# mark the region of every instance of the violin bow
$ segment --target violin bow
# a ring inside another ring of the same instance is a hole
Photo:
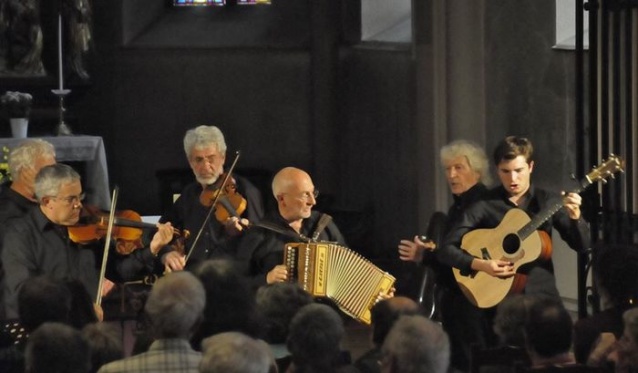
[[[228,182],[240,156],[240,151],[236,151],[235,156],[230,168],[222,182],[221,186],[219,188],[219,192],[215,197],[201,226],[196,236],[191,245],[185,258],[185,263],[187,263],[191,255],[195,249],[198,242],[203,232],[203,231],[211,217],[222,195],[221,191],[225,190],[226,185]]]
[[[105,243],[101,267],[100,272],[97,292],[96,299],[96,305],[101,306],[103,285],[104,284],[106,269],[110,248],[112,233],[115,220],[114,215],[115,215],[117,200],[119,193],[119,188],[120,187],[116,186],[113,191],[111,205],[110,209],[106,235],[105,239]]]

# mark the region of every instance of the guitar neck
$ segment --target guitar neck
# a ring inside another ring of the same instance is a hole
[[[522,240],[524,240],[535,231],[543,224],[550,219],[556,213],[563,207],[562,201],[556,203],[545,209],[531,219],[531,221],[521,228],[517,233]],[[588,186],[592,184],[588,179],[584,179],[581,183],[582,187],[571,192],[575,193],[579,193]]]

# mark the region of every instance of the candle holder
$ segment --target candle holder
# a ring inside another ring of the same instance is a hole
[[[59,121],[58,125],[56,129],[56,136],[68,136],[72,134],[70,127],[65,123],[64,118],[64,113],[66,110],[64,106],[64,97],[72,91],[68,89],[56,89],[51,91],[54,95],[58,96],[59,100]]]

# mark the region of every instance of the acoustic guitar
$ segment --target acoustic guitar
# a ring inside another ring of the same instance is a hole
[[[462,239],[461,248],[472,256],[483,259],[505,260],[513,263],[515,270],[528,263],[541,259],[549,259],[551,255],[551,239],[546,232],[536,230],[564,206],[561,201],[543,210],[533,218],[521,209],[513,208],[507,212],[497,227],[492,229],[476,229],[465,234]],[[482,308],[493,307],[502,301],[509,293],[521,292],[525,285],[525,275],[519,274],[505,278],[495,277],[483,271],[474,271],[468,276],[461,274],[457,268],[453,268],[454,276],[465,296],[476,306]],[[573,192],[579,193],[591,184],[600,181],[604,181],[615,173],[624,170],[624,160],[612,154],[609,158],[598,167],[594,168],[580,183],[581,187]]]

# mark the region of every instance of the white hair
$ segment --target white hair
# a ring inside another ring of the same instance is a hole
[[[481,182],[488,187],[492,182],[491,176],[489,172],[489,162],[486,154],[483,148],[472,142],[465,140],[456,140],[442,147],[440,153],[441,162],[444,166],[446,162],[458,157],[464,157],[466,158],[471,169],[479,174]]]
[[[186,132],[183,142],[186,156],[190,158],[190,154],[194,148],[205,148],[214,145],[220,153],[225,154],[227,149],[224,136],[220,129],[215,126],[209,126],[201,125]]]

